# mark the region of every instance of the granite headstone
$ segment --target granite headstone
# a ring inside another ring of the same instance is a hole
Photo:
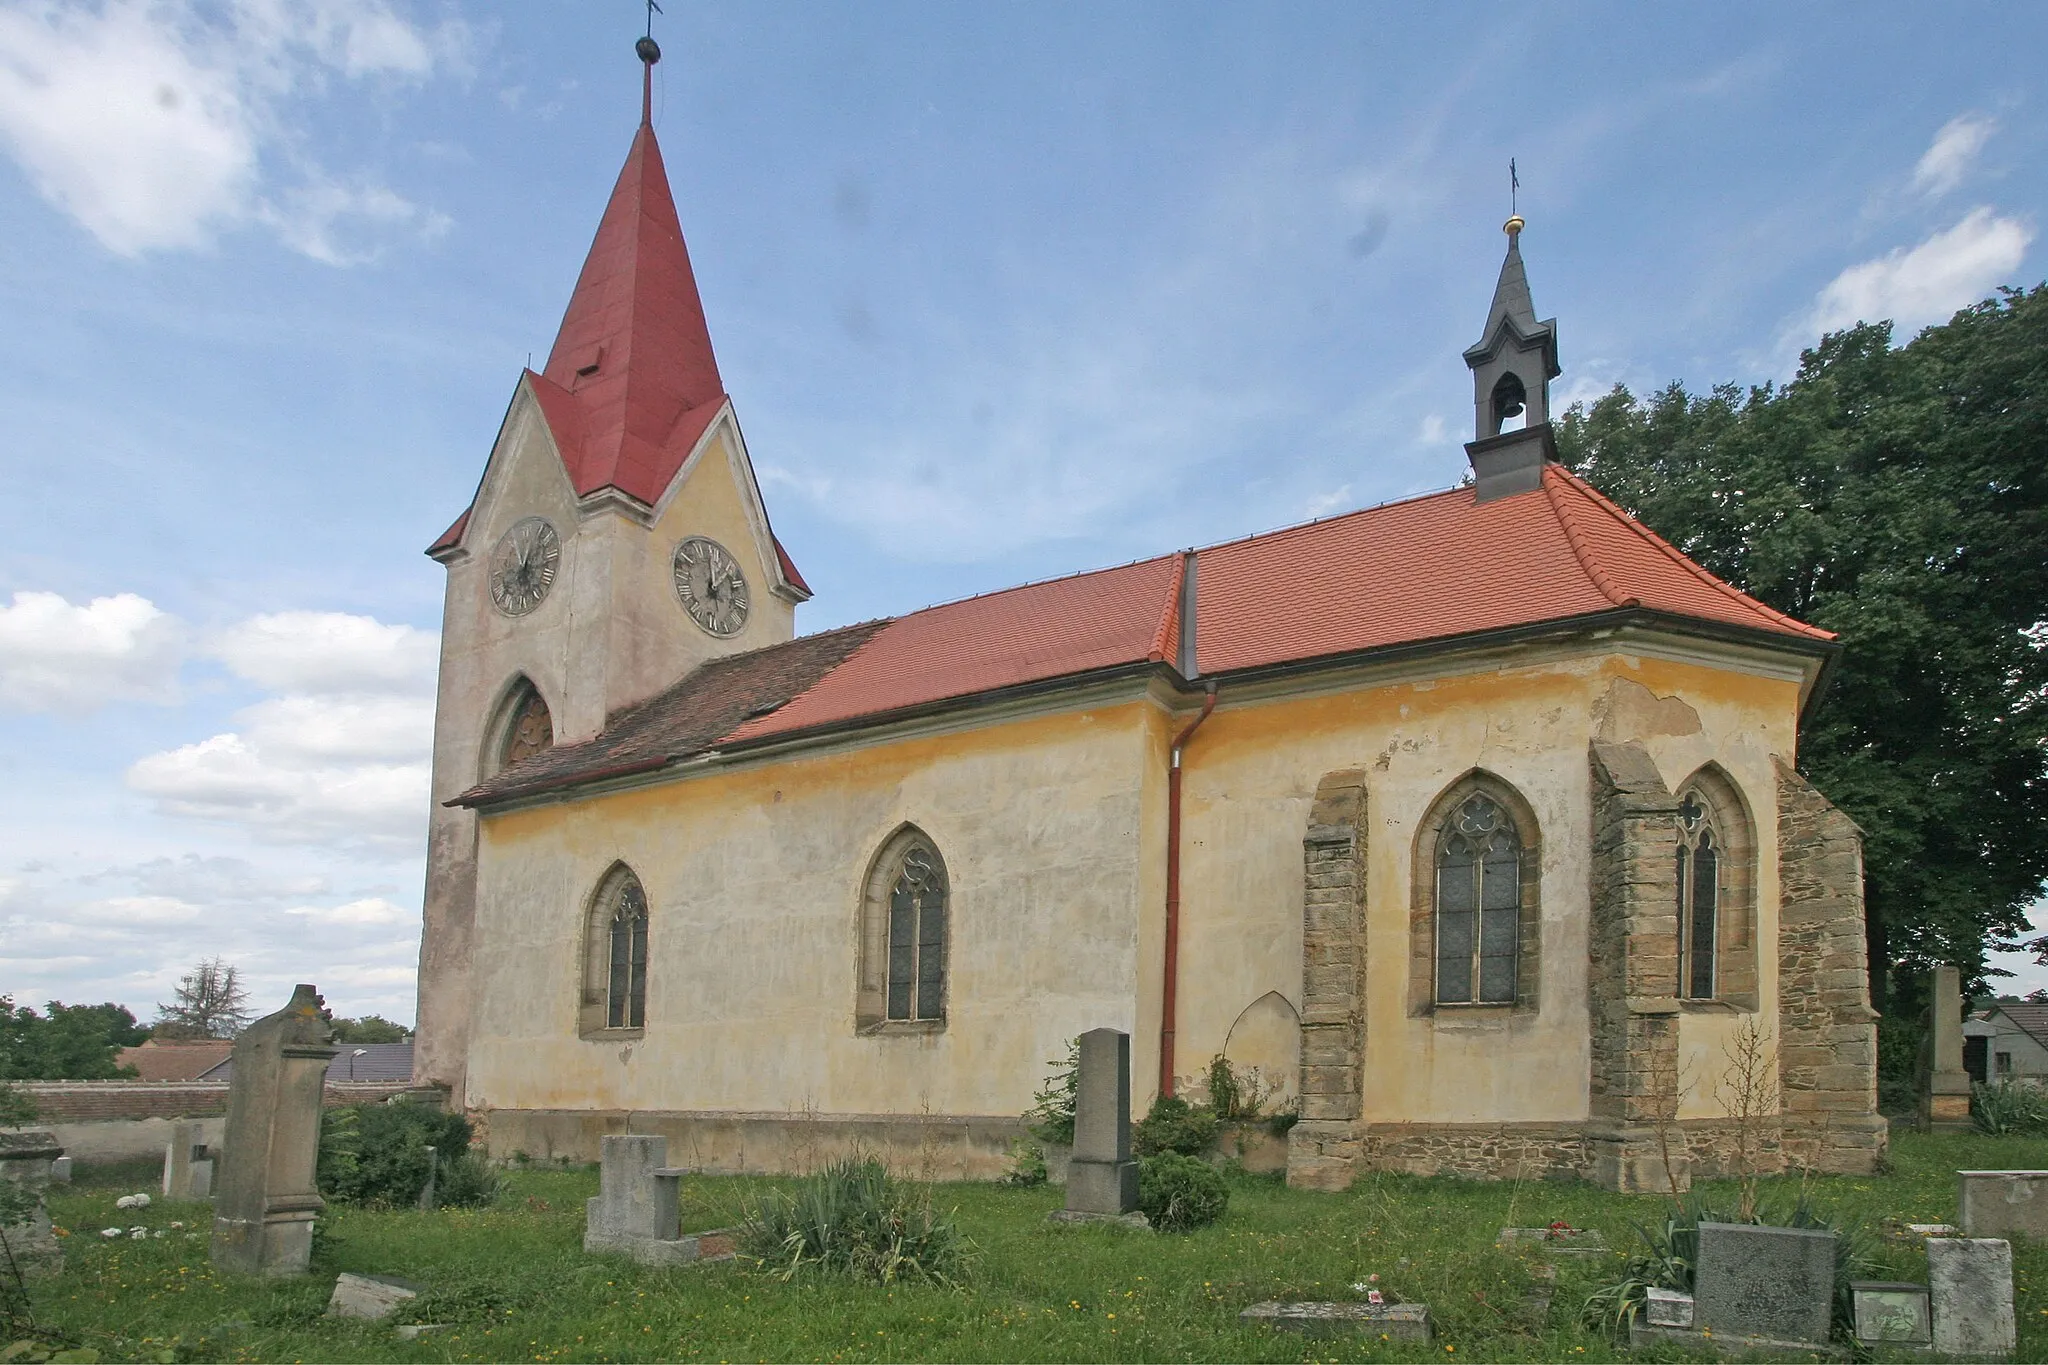
[[[1704,1221],[1698,1225],[1698,1256],[1695,1271],[1694,1326],[1724,1337],[1755,1337],[1782,1343],[1824,1343],[1828,1340],[1835,1286],[1836,1237],[1832,1232]]]
[[[1936,1353],[1973,1359],[2001,1357],[2011,1354],[2016,1345],[2011,1243],[2001,1239],[1931,1238],[1926,1242],[1929,1270],[1933,1345]]]
[[[1129,1034],[1100,1028],[1080,1035],[1074,1146],[1067,1177],[1064,1215],[1118,1218],[1135,1212],[1138,1200],[1138,1165],[1131,1157]]]

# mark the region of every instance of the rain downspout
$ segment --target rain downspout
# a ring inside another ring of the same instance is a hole
[[[1206,684],[1201,711],[1172,740],[1169,759],[1164,940],[1158,1094],[1168,1098],[1175,1094],[1174,1084],[1180,896],[1183,750],[1197,729],[1206,721],[1216,705],[1217,687],[1213,679]],[[1189,553],[1183,570],[1179,669],[1183,676],[1192,680],[1198,669],[1195,659],[1196,558]]]

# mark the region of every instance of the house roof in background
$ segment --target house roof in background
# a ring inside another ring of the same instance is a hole
[[[2010,1022],[2044,1046],[2048,1048],[2048,1002],[1995,1002],[1978,1017],[1988,1018],[1993,1014],[2003,1014]]]
[[[324,1080],[329,1083],[410,1081],[412,1075],[413,1042],[406,1041],[395,1043],[378,1043],[338,1044],[340,1051],[329,1061]],[[205,1074],[206,1080],[228,1080],[232,1078],[232,1057],[223,1060]]]
[[[148,1082],[173,1082],[199,1079],[206,1071],[225,1060],[232,1053],[232,1040],[206,1039],[171,1041],[151,1039],[138,1046],[120,1049],[115,1058],[117,1066],[136,1068],[138,1080]]]

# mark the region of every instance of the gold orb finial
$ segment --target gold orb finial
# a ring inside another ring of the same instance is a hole
[[[1512,238],[1518,235],[1525,226],[1525,220],[1517,213],[1504,222],[1503,231]]]

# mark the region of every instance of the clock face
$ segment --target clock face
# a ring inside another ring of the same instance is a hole
[[[527,517],[517,522],[503,534],[493,551],[490,563],[490,590],[493,603],[505,615],[517,617],[532,611],[546,597],[557,574],[560,561],[560,537],[550,522],[540,517]]]
[[[705,537],[689,537],[678,545],[673,558],[673,574],[678,597],[689,616],[703,629],[716,636],[729,637],[739,632],[746,623],[750,603],[748,585],[736,560],[724,547]]]

